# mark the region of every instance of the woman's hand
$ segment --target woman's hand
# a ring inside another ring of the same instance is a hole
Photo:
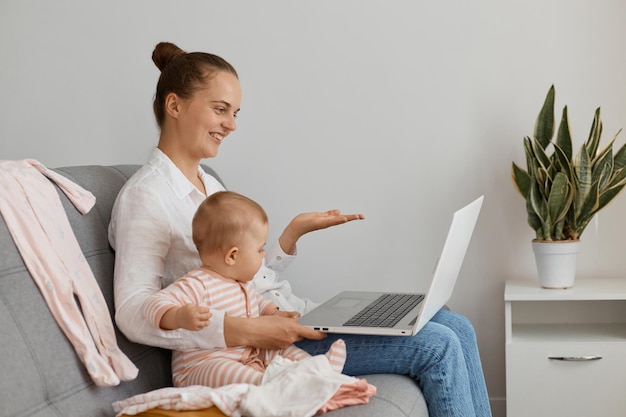
[[[272,314],[277,315],[284,317],[295,319],[299,319],[301,316],[301,314],[297,311],[286,311],[278,310],[278,309]]]
[[[346,223],[355,220],[365,219],[363,214],[343,214],[337,209],[324,212],[316,212],[302,213],[293,218],[283,232],[279,239],[279,243],[283,251],[287,254],[294,254],[297,240],[302,236],[307,233]]]
[[[230,317],[226,315],[224,321],[224,335],[227,346],[237,346],[241,345],[267,349],[283,349],[304,338],[316,340],[320,340],[326,337],[325,333],[313,330],[301,325],[293,318],[281,317],[283,316],[275,314],[253,318]]]

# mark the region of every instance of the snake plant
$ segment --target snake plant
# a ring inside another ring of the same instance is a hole
[[[600,108],[596,109],[589,136],[574,157],[568,118],[567,105],[563,109],[562,116],[554,141],[555,120],[554,111],[555,89],[553,84],[549,90],[535,123],[533,139],[527,136],[522,139],[526,158],[526,170],[512,162],[512,178],[514,186],[525,199],[529,224],[536,233],[536,241],[578,240],[595,214],[615,198],[622,190],[626,184],[626,143],[614,154],[613,145],[621,129],[615,135],[605,147],[598,151],[602,129]]]

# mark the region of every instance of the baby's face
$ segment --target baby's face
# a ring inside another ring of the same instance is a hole
[[[264,249],[268,235],[268,224],[260,221],[256,221],[252,223],[250,228],[238,246],[239,250],[235,266],[236,270],[235,279],[242,282],[247,282],[252,280],[262,264],[265,254]]]

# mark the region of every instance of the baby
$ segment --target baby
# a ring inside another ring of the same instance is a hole
[[[268,217],[260,205],[247,197],[231,191],[221,191],[211,195],[200,205],[193,219],[192,230],[193,239],[199,253],[202,265],[174,282],[151,297],[144,310],[144,314],[159,328],[165,330],[185,329],[195,331],[210,325],[211,309],[224,310],[228,316],[254,318],[263,315],[278,315],[298,319],[300,313],[282,311],[272,302],[263,298],[255,289],[251,281],[261,266],[265,255],[264,248],[268,234]],[[250,346],[238,346],[183,352],[174,350],[172,361],[173,382],[175,386],[205,385],[214,388],[234,383],[260,384],[265,368],[278,355],[294,361],[309,357],[308,353],[292,345],[284,349],[262,349]],[[342,371],[346,356],[345,343],[338,339],[326,354],[332,367],[338,372]]]

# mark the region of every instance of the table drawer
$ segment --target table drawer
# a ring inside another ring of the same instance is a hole
[[[548,416],[584,416],[623,417],[626,407],[626,343],[622,341],[613,343],[597,342],[576,343],[546,342],[512,343],[506,345],[507,417]]]

